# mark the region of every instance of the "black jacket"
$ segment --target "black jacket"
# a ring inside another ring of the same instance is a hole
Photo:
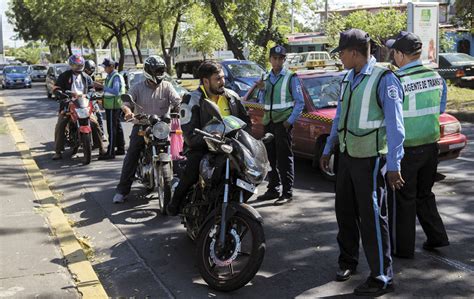
[[[73,74],[72,70],[67,70],[59,75],[58,78],[55,83],[53,90],[60,89],[63,91],[71,90],[72,82],[73,78]],[[85,94],[92,90],[93,90],[93,82],[90,76],[88,75],[84,72],[81,73],[84,87],[83,95],[84,94]]]
[[[180,114],[181,126],[185,143],[188,148],[192,150],[206,150],[207,146],[202,136],[194,133],[194,128],[202,129],[213,117],[201,108],[201,104],[204,99],[204,95],[201,89],[200,88],[184,96],[181,105]],[[224,94],[228,100],[231,115],[239,118],[247,124],[245,130],[250,132],[251,128],[251,120],[244,106],[242,105],[240,97],[233,91],[226,88]]]

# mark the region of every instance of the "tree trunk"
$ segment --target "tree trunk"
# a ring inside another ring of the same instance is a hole
[[[134,60],[134,64],[137,65],[137,60],[134,49],[133,48],[129,34],[127,30],[126,25],[124,25],[125,35],[126,35],[129,46]]]
[[[89,43],[90,43],[91,48],[94,52],[95,55],[95,45],[91,35],[90,31],[87,26],[85,26],[87,38]]]
[[[102,49],[107,49],[109,47],[110,43],[115,36],[113,33],[112,35],[111,35],[105,39],[103,39],[103,43],[104,42],[102,46]]]
[[[73,39],[72,37],[68,37],[70,38],[65,42],[68,50],[69,56],[73,55],[72,49],[72,45]]]
[[[273,23],[273,19],[276,2],[276,0],[272,0],[270,9],[268,22],[266,30],[264,39],[262,45],[262,47],[266,49],[268,43],[270,39],[270,34]]]
[[[171,63],[171,58],[173,51],[174,46],[177,38],[177,32],[179,28],[179,24],[181,20],[182,12],[178,12],[178,14],[176,18],[176,21],[174,26],[171,40],[169,50],[170,53],[169,54],[170,64],[167,64],[168,67],[168,71],[171,73],[172,68],[173,70]]]
[[[167,66],[168,71],[168,73],[171,68],[171,57],[170,53],[166,50],[166,43],[165,39],[164,26],[161,18],[158,20],[159,28],[160,42],[163,55],[163,57]]]
[[[123,28],[123,24],[116,30],[115,35],[117,41],[117,45],[119,50],[119,62],[118,71],[122,71],[123,69],[124,62],[125,58],[125,53],[123,41],[123,34],[122,30]]]
[[[219,11],[219,9],[216,3],[216,0],[210,0],[211,13],[212,13],[216,20],[224,36],[229,48],[230,48],[234,55],[236,59],[246,60],[245,59],[245,58],[242,51],[236,43],[234,39],[230,34],[228,30],[227,26],[222,16]]]
[[[143,63],[143,59],[141,51],[141,26],[143,25],[139,24],[135,29],[136,29],[136,36],[135,47],[137,51],[137,55],[140,63]]]

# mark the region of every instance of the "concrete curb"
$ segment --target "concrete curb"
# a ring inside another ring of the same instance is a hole
[[[474,111],[462,111],[452,110],[448,110],[447,113],[452,115],[458,119],[459,121],[466,122],[474,123]]]
[[[50,189],[38,166],[32,156],[31,152],[15,122],[5,106],[3,100],[0,100],[0,109],[4,110],[4,115],[11,135],[20,154],[35,195],[44,210],[45,215],[51,230],[58,240],[61,251],[66,261],[68,268],[74,279],[77,288],[84,298],[108,298],[108,297],[99,279],[75,235],[67,219]]]

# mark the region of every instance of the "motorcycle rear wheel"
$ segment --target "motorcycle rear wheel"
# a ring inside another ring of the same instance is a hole
[[[201,275],[208,285],[213,289],[226,292],[235,290],[240,288],[247,284],[255,275],[259,269],[263,260],[265,252],[265,239],[262,224],[245,213],[237,213],[230,217],[226,225],[227,229],[225,245],[222,249],[217,245],[219,236],[220,224],[220,219],[213,218],[208,221],[200,232],[197,242],[198,258],[198,268]]]
[[[91,134],[89,133],[81,133],[81,141],[83,149],[84,158],[83,159],[83,165],[87,165],[90,164],[91,160],[91,154],[92,150],[91,141]]]
[[[171,163],[163,163],[155,167],[155,171],[154,175],[155,183],[156,190],[158,194],[159,204],[159,208],[162,215],[166,215],[166,210],[167,206],[171,199],[171,195],[172,181],[173,176],[171,167]]]

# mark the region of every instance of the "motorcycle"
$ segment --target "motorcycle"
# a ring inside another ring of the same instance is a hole
[[[195,129],[195,133],[203,136],[209,151],[201,160],[199,171],[199,180],[189,192],[187,196],[186,204],[182,207],[182,222],[186,228],[188,236],[197,243],[199,272],[208,285],[212,288],[219,291],[230,291],[235,290],[247,284],[256,274],[263,260],[265,251],[265,240],[262,217],[255,209],[246,203],[251,196],[257,193],[257,186],[265,179],[270,167],[264,143],[274,137],[269,133],[261,140],[257,140],[244,130],[245,122],[233,116],[221,117],[217,106],[211,102],[206,100],[203,104],[203,108],[214,117],[202,130]]]
[[[137,114],[130,121],[135,125],[139,125],[138,135],[144,137],[145,147],[141,150],[135,175],[137,180],[141,182],[149,192],[156,190],[158,195],[159,209],[162,214],[166,216],[166,208],[171,198],[171,188],[173,176],[172,159],[170,151],[170,134],[180,132],[171,132],[170,125],[171,118],[175,114],[169,114],[159,117],[157,115]],[[130,95],[126,94],[121,96],[124,102],[134,102]]]
[[[57,98],[61,98],[62,113],[65,113],[70,119],[66,127],[65,134],[66,134],[65,138],[66,144],[70,146],[73,149],[72,156],[76,155],[80,147],[82,147],[84,157],[83,158],[83,164],[85,165],[90,164],[91,160],[92,146],[92,129],[90,123],[90,119],[95,110],[92,102],[99,96],[94,93],[86,95],[80,95],[76,98],[73,98],[70,91],[63,92],[59,90],[56,92]]]

